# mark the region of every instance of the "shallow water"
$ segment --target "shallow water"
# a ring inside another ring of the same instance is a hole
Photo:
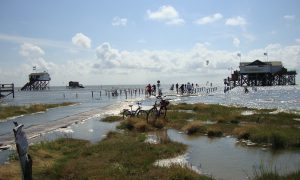
[[[276,168],[277,171],[282,174],[298,170],[300,166],[300,151],[277,151],[275,152],[269,149],[265,149],[254,147],[247,147],[236,144],[236,139],[231,137],[215,138],[209,138],[205,136],[193,137],[180,133],[175,130],[168,130],[168,135],[170,139],[188,145],[188,162],[199,168],[202,173],[211,175],[215,178],[228,180],[241,179],[247,179],[248,177],[253,175],[254,169],[258,169],[262,165],[268,168]]]
[[[97,142],[105,138],[107,133],[115,129],[118,123],[109,123],[103,122],[102,123],[101,118],[92,118],[87,120],[72,124],[72,125],[62,128],[57,129],[53,131],[43,134],[32,139],[31,140],[32,143],[38,142],[46,140],[49,141],[62,137],[68,137],[72,138],[79,139],[87,140],[93,143]]]
[[[22,116],[13,119],[25,125],[24,129],[27,134],[33,136],[30,142],[34,143],[43,140],[51,140],[64,136],[88,140],[92,142],[96,142],[104,138],[108,131],[115,130],[116,123],[105,123],[98,120],[108,114],[118,114],[120,110],[137,101],[142,101],[143,105],[149,106],[154,103],[155,98],[145,98],[144,94],[130,95],[125,100],[125,95],[114,97],[105,96],[103,89],[111,89],[112,86],[94,86],[83,89],[65,89],[65,87],[54,87],[48,91],[34,92],[17,92],[15,100],[10,98],[1,101],[1,106],[12,105],[24,105],[34,103],[59,103],[67,101],[76,102],[81,104],[74,106],[50,109],[48,112]],[[225,179],[244,179],[253,173],[253,167],[258,167],[263,164],[269,167],[274,165],[282,173],[288,172],[296,170],[300,167],[300,152],[284,151],[278,152],[274,152],[253,147],[244,147],[236,144],[234,138],[224,138],[210,139],[206,137],[194,137],[192,138],[173,130],[169,130],[168,134],[172,140],[182,142],[188,145],[188,162],[201,169],[202,172],[213,175],[213,177]],[[174,95],[174,92],[169,92],[166,85],[163,90],[164,94],[173,94],[167,98],[170,98],[172,103],[199,103],[218,104],[239,106],[255,108],[273,108],[279,111],[295,111],[300,112],[300,86],[260,87],[256,90],[244,95],[243,88],[236,88],[226,94],[223,93],[222,87],[213,93],[199,92],[196,96],[182,97]],[[14,139],[12,131],[13,126],[12,119],[5,122],[0,122],[0,143]],[[0,164],[4,163],[8,156],[12,151],[6,150],[0,152]],[[143,88],[143,86],[119,86],[119,88]],[[91,91],[94,91],[94,98],[91,97]],[[102,87],[102,97],[99,92]],[[60,127],[68,125],[65,129]]]
[[[222,87],[219,87],[217,91],[210,94],[204,93],[203,92],[199,93],[199,96],[185,97],[176,97],[175,100],[177,102],[196,103],[200,102],[210,104],[215,104],[230,105],[246,107],[260,109],[264,108],[269,109],[276,109],[288,111],[300,111],[300,86],[285,86],[263,87],[258,87],[256,91],[252,91],[250,87],[249,93],[245,94],[242,87],[237,87],[228,92],[229,93],[224,94]]]

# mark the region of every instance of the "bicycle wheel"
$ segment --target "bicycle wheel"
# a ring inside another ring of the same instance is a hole
[[[151,108],[148,114],[147,122],[150,123],[154,123],[156,120],[158,116],[158,110],[156,108],[152,108],[152,110]]]
[[[160,116],[163,116],[161,117],[166,118],[167,109],[164,105],[164,107],[161,107],[160,112]]]
[[[124,110],[123,113],[123,119],[129,119],[127,118],[131,117],[131,112],[128,110]]]
[[[137,117],[140,118],[147,120],[148,115],[147,111],[143,110],[141,110],[137,113]]]

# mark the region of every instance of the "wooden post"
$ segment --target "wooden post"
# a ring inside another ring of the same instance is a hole
[[[92,92],[92,99],[93,97],[93,90]]]
[[[15,98],[15,97],[14,84],[12,82],[12,88],[13,94],[13,98]]]
[[[26,135],[22,128],[25,125],[20,124],[19,126],[17,122],[14,122],[15,127],[13,130],[15,138],[16,145],[17,151],[19,158],[22,171],[22,180],[32,180],[32,160],[30,156],[27,152],[28,152],[28,143]]]

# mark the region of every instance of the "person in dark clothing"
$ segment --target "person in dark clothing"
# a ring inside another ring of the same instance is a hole
[[[183,83],[180,87],[180,94],[183,94],[184,92],[184,85]]]
[[[178,95],[178,90],[179,86],[177,82],[176,85],[176,91]]]

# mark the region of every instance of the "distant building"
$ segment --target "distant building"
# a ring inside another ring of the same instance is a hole
[[[79,82],[71,81],[69,82],[69,86],[66,87],[71,88],[84,88],[82,84],[79,84]]]
[[[239,65],[240,71],[236,70],[231,76],[226,79],[224,79],[224,84],[231,87],[248,85],[246,86],[265,86],[288,85],[294,85],[296,84],[295,77],[297,75],[296,71],[287,71],[287,69],[283,67],[282,62],[278,61],[263,62],[259,60],[256,60],[252,62],[240,62],[240,67]]]
[[[29,74],[29,82],[24,85],[21,89],[23,91],[40,90],[44,90],[48,88],[49,88],[49,82],[51,79],[49,73],[48,74],[45,70],[44,72],[34,73]]]

